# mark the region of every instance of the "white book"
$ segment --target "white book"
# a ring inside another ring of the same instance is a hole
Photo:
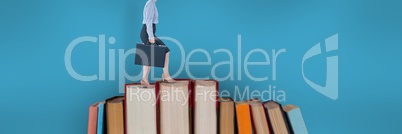
[[[156,101],[155,88],[146,88],[139,85],[129,85],[127,86],[126,87],[126,99],[125,103],[126,107],[126,134],[157,134],[157,130],[156,107]]]
[[[173,83],[161,82],[159,84],[159,97],[160,119],[160,134],[190,134],[190,122],[189,99],[189,81],[178,81]]]
[[[195,105],[194,112],[194,133],[197,134],[217,134],[217,106],[216,108],[217,100],[217,83],[216,81],[208,80],[195,80],[194,84],[194,107]]]

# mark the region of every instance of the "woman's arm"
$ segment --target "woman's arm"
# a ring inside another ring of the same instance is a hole
[[[153,27],[152,27],[155,14],[155,4],[151,2],[147,4],[144,10],[144,19],[146,26],[146,30],[148,34],[148,38],[152,44],[151,40],[154,40]]]

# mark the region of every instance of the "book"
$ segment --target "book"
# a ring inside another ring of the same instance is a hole
[[[97,134],[104,134],[105,130],[104,129],[105,123],[104,118],[105,120],[104,107],[105,101],[101,102],[99,102],[98,109],[98,114],[97,119],[98,117],[97,124]]]
[[[127,84],[125,87],[125,109],[126,125],[125,123],[126,130],[126,134],[157,134],[157,125],[156,104],[156,100],[155,87],[148,88],[144,87],[139,84]]]
[[[265,102],[264,105],[267,110],[269,121],[272,128],[273,133],[288,134],[289,134],[289,130],[285,120],[286,120],[285,116],[282,110],[282,108],[280,104],[276,102],[271,100],[272,101]]]
[[[252,122],[254,131],[254,134],[269,134],[271,133],[269,127],[266,114],[265,109],[262,103],[257,99],[254,99],[246,102],[250,103],[249,104],[251,109],[250,113],[251,113]]]
[[[217,112],[218,82],[213,80],[195,80],[193,81],[192,81],[194,86],[193,89],[194,99],[193,104],[194,102],[194,112],[193,116],[194,122],[194,134],[217,134],[218,131],[217,126]]]
[[[98,111],[98,105],[99,103],[98,102],[94,104],[89,107],[88,125],[88,128],[87,133],[90,134],[96,134],[97,132],[97,127]]]
[[[160,134],[188,134],[192,131],[190,126],[192,126],[191,122],[191,112],[189,106],[189,101],[191,90],[191,80],[176,80],[176,82],[170,82],[172,83],[160,81],[156,82],[156,93],[158,97],[157,102],[157,107],[159,114],[159,128]]]
[[[219,102],[219,133],[222,134],[235,134],[235,128],[237,128],[235,120],[235,106],[234,101],[230,98],[220,98]]]
[[[283,107],[283,109],[284,111],[287,115],[290,125],[292,129],[291,130],[296,134],[308,134],[308,132],[303,118],[301,112],[300,108],[296,106],[290,104]]]
[[[106,129],[108,134],[124,134],[124,122],[123,109],[123,105],[124,97],[120,96],[115,96],[117,97],[113,97],[106,100],[106,121],[107,121],[106,125]]]
[[[251,118],[250,111],[250,107],[248,103],[246,102],[236,102],[236,115],[238,131],[238,134],[253,134]]]

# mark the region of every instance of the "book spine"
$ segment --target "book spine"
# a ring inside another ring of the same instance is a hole
[[[123,106],[123,118],[124,122],[123,120],[124,124],[124,134],[127,134],[128,133],[127,129],[128,129],[127,123],[128,125],[128,120],[126,119],[127,117],[127,110],[126,112],[127,108],[126,110],[127,106],[127,99],[128,101],[127,97],[128,93],[128,89],[127,87],[131,84],[125,84],[124,100],[123,103],[124,101]]]
[[[97,119],[98,113],[98,109],[96,105],[93,105],[89,107],[88,128],[88,134],[96,134],[96,129]]]
[[[259,134],[257,132],[256,125],[254,121],[256,119],[254,119],[251,105],[247,105],[249,106],[249,110],[251,121],[251,123],[252,129],[254,133],[252,134]]]
[[[308,132],[303,118],[301,112],[299,108],[297,108],[292,110],[287,113],[289,118],[290,123],[292,127],[293,132],[296,134],[308,134]]]
[[[216,83],[216,108],[219,108],[219,100],[218,102],[219,98],[219,82],[215,80],[214,80]]]
[[[188,114],[189,116],[189,134],[193,134],[195,133],[194,126],[195,128],[194,119],[195,103],[194,99],[195,91],[194,92],[195,88],[195,81],[191,79],[181,79],[184,80],[188,81],[188,95],[187,99],[188,103],[187,101],[189,108]]]
[[[232,103],[233,107],[234,117],[233,116],[234,124],[233,122],[234,128],[234,134],[238,134],[239,132],[238,123],[237,116],[236,105],[233,99],[233,105]]]
[[[219,102],[218,105],[218,106],[219,108],[218,107],[217,109],[217,118],[218,116],[217,121],[217,134],[220,134],[221,127],[224,127],[222,126],[221,126],[222,114],[220,113],[224,111],[220,109],[221,108],[223,107],[219,107],[221,105],[223,105],[221,103],[223,102]]]
[[[111,103],[108,101],[118,98],[123,98],[123,96],[116,96],[106,100],[106,107],[105,111],[106,117],[106,129],[107,133],[120,134],[124,134],[124,123],[125,125],[124,118],[124,113],[123,109],[124,105],[124,99],[120,101],[122,102],[116,103]]]
[[[97,129],[97,134],[103,134],[104,130],[104,103],[99,103],[98,108],[98,114]]]
[[[271,120],[270,119],[269,113],[267,108],[264,108],[266,119],[268,126],[269,132],[270,134],[274,134]]]
[[[238,133],[239,134],[251,134],[253,133],[252,122],[250,112],[249,106],[250,105],[246,104],[235,105],[236,110]],[[246,105],[248,106],[243,106]]]
[[[289,120],[288,114],[284,111],[283,112],[283,107],[282,109],[282,113],[285,123],[285,124],[287,128],[288,133],[290,134],[294,134],[293,129],[292,131],[292,127]]]
[[[161,134],[160,129],[160,97],[159,93],[160,87],[160,81],[156,81],[155,85],[155,89],[156,103],[156,120],[157,134]]]

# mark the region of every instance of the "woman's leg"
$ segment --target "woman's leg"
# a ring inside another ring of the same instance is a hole
[[[167,52],[165,56],[165,62],[163,70],[163,75],[167,77],[169,77],[170,76],[169,71],[169,56],[170,52]]]
[[[170,76],[169,71],[169,56],[170,52],[167,52],[165,56],[165,62],[163,70],[162,79],[164,81],[171,82],[175,82],[175,80]]]
[[[163,76],[168,77],[170,77],[169,70],[169,59],[170,49],[168,48],[166,53],[165,56],[165,62],[163,70]],[[155,43],[159,45],[164,45],[166,46],[164,42],[157,37],[155,35]]]
[[[142,80],[148,83],[149,83],[148,80],[148,78],[150,70],[150,66],[143,66],[143,75]]]

